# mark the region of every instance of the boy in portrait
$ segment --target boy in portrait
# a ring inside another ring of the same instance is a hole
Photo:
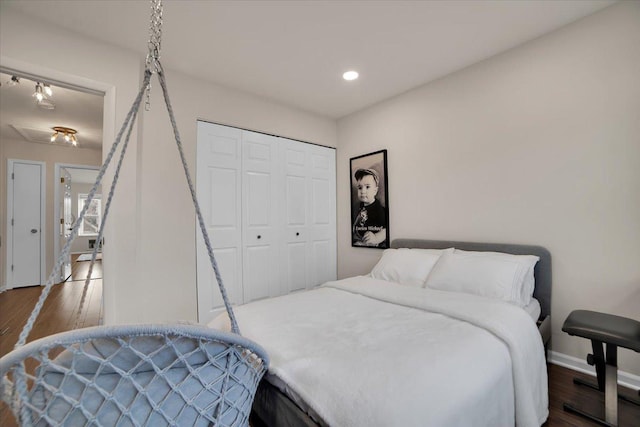
[[[357,194],[359,202],[359,208],[356,212],[353,222],[352,235],[352,241],[354,246],[363,246],[376,247],[382,244],[386,241],[386,216],[385,209],[377,198],[379,186],[379,177],[377,172],[373,169],[357,169],[354,175],[357,185]]]

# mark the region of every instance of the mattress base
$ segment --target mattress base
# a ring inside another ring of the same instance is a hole
[[[259,385],[257,390],[252,408],[251,421],[251,425],[259,426],[298,427],[317,427],[320,425],[315,422],[289,398],[276,387],[263,379]]]

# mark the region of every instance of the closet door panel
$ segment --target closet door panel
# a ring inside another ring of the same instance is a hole
[[[266,245],[253,244],[245,246],[244,259],[244,273],[245,287],[244,300],[247,302],[272,296],[272,289],[275,283],[271,278],[274,267],[273,262],[272,245]]]
[[[285,261],[287,290],[289,292],[305,289],[307,287],[308,279],[308,273],[307,268],[308,262],[307,258],[308,258],[307,242],[300,242],[290,241],[286,243]]]
[[[310,286],[316,286],[330,280],[335,280],[337,276],[336,231],[336,193],[335,150],[325,147],[310,145],[309,168],[310,177],[308,190],[311,199],[310,204],[311,214],[308,239],[311,246]]]
[[[305,227],[307,224],[307,219],[308,215],[307,210],[307,188],[305,176],[298,176],[287,174],[286,178],[285,189],[286,197],[286,225],[290,227]]]
[[[282,205],[286,207],[285,226],[282,235],[285,245],[282,270],[285,274],[283,279],[286,285],[285,293],[306,288],[309,282],[308,273],[308,246],[307,242],[308,226],[307,186],[305,177],[295,176],[287,174],[284,194],[287,201]]]
[[[312,247],[312,258],[314,261],[311,267],[311,280],[314,286],[322,284],[329,281],[336,280],[336,272],[331,268],[336,262],[333,256],[335,252],[332,248],[330,239],[314,239],[311,245]]]
[[[312,224],[317,227],[322,227],[325,229],[331,225],[332,219],[335,215],[335,212],[331,212],[330,209],[332,204],[329,202],[329,198],[332,191],[330,179],[314,177],[310,181],[311,185],[310,194],[311,194],[312,210]]]
[[[246,207],[246,226],[254,228],[269,227],[273,221],[271,205],[274,201],[271,200],[269,195],[272,184],[272,177],[270,173],[251,171],[245,173],[246,186],[245,186],[247,206]]]
[[[279,285],[278,248],[279,240],[277,219],[278,215],[278,143],[276,137],[242,130],[243,157],[242,162],[243,236],[243,249],[244,263],[243,270],[244,302],[272,296],[280,295]]]
[[[238,261],[242,256],[237,248],[220,248],[213,251],[220,271],[227,294],[232,304],[241,304],[243,300],[242,289],[242,283],[239,276],[241,269],[237,268]],[[212,308],[212,314],[217,314],[225,310],[213,268],[208,263],[208,281],[211,285],[211,292],[206,295],[210,299],[206,304]]]
[[[196,177],[196,191],[205,224],[221,274],[231,302],[235,304],[242,303],[243,298],[242,279],[242,235],[241,212],[241,135],[240,130],[198,121],[197,138]],[[200,323],[207,323],[223,310],[223,303],[199,226],[196,220],[196,240],[197,250],[196,258],[198,305],[198,318]]]
[[[281,167],[285,185],[281,194],[281,205],[286,209],[281,217],[281,234],[283,241],[281,263],[281,279],[285,285],[285,292],[290,292],[307,288],[309,284],[309,274],[308,269],[309,265],[310,249],[308,243],[308,227],[310,214],[308,188],[308,166],[309,162],[308,145],[300,142],[281,138],[280,142],[281,162]]]
[[[207,218],[207,223],[219,233],[221,238],[226,234],[239,232],[240,228],[238,221],[240,217],[237,207],[238,203],[238,171],[231,168],[217,167],[208,167],[206,172],[208,176],[204,183],[208,188],[211,195],[207,202],[208,213]]]

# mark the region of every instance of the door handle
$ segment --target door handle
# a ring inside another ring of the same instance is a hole
[[[38,231],[38,230],[34,228],[35,229],[31,229],[30,231],[32,234],[36,234]]]

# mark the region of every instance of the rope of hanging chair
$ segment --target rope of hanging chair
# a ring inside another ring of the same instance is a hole
[[[150,79],[153,72],[147,67],[144,79],[137,96],[98,174],[96,181],[87,196],[85,204],[80,214],[72,226],[72,230],[49,277],[34,309],[24,327],[15,346],[17,348],[24,345],[31,330],[60,272],[65,259],[69,256],[72,242],[76,236],[90,204],[93,199],[105,173],[122,139],[123,134],[127,131],[126,137],[117,164],[105,206],[103,219],[96,242],[100,242],[102,237],[124,157],[128,146],[134,123],[138,113],[142,98],[150,83]],[[177,147],[195,210],[198,222],[223,301],[230,320],[232,331],[237,334],[241,334],[218,266],[206,228],[184,153],[182,144],[169,96],[164,75],[164,71],[160,62],[156,60],[152,62],[156,68],[173,131]],[[87,276],[85,283],[85,289],[88,284],[95,259],[97,250],[93,251],[90,267],[90,272]],[[76,326],[80,322],[76,321]]]
[[[128,120],[127,132],[114,174],[110,189],[103,213],[95,246],[93,250],[88,270],[83,287],[83,291],[76,315],[76,320],[73,329],[77,329],[80,327],[82,310],[84,306],[88,288],[91,281],[93,270],[95,263],[97,254],[104,235],[104,230],[110,210],[111,203],[119,177],[120,171],[130,139],[131,134],[133,129],[137,112],[134,113],[133,120]]]
[[[101,183],[103,177],[122,139],[124,132],[128,127],[132,127],[138,111],[146,85],[149,81],[151,76],[151,72],[145,72],[144,81],[132,106],[128,113],[122,126],[103,164],[100,169],[94,185],[88,194],[84,206],[73,225],[71,232],[50,274],[38,300],[30,316],[22,330],[16,343],[14,349],[24,346],[38,316],[53,286],[57,280],[63,263],[69,255],[71,248],[71,244],[77,235],[79,228],[91,202],[95,196],[98,187]],[[27,394],[27,384],[25,380],[24,363],[18,367],[15,387],[19,395],[24,396]],[[112,199],[115,188],[115,184],[118,179],[118,175],[114,173],[113,183],[111,187],[108,200]],[[28,408],[23,405],[20,409],[23,420],[27,416]],[[119,165],[121,164],[125,151],[121,150]],[[127,134],[127,141],[124,148],[128,145],[128,139],[131,134],[130,130]]]
[[[142,98],[146,91],[146,105],[149,105],[150,82],[152,74],[157,72],[181,161],[209,258],[230,320],[232,332],[240,334],[239,328],[225,288],[206,228],[196,195],[194,187],[184,153],[181,140],[170,100],[162,66],[159,59],[160,53],[162,30],[162,0],[152,0],[149,49],[146,59],[144,78],[137,95],[107,156],[99,171],[96,181],[88,194],[82,210],[72,227],[71,231],[40,296],[16,343],[15,348],[23,346],[48,296],[60,273],[62,265],[70,254],[71,244],[78,234],[79,228],[93,199],[107,169],[121,142],[123,134],[127,131],[124,143],[114,173],[96,243],[98,247],[102,240],[104,229],[119,176],[121,167],[128,146],[134,123],[138,114]],[[89,270],[85,282],[78,314],[82,308],[93,269],[97,252],[97,247],[93,251]],[[77,316],[75,326],[79,326],[79,316]]]
[[[47,424],[62,425],[85,423],[100,425],[120,425],[121,421],[139,425],[160,421],[169,425],[247,425],[252,402],[259,382],[268,367],[269,357],[260,346],[242,337],[220,273],[198,201],[169,97],[163,68],[159,60],[162,17],[162,0],[152,0],[152,19],[150,40],[143,81],[136,97],[99,171],[95,182],[89,193],[37,302],[21,333],[13,351],[0,358],[0,395],[24,426]],[[232,334],[201,326],[167,325],[145,325],[95,327],[61,333],[25,344],[39,314],[71,251],[71,246],[117,149],[121,148],[113,175],[76,318],[75,330],[79,326],[80,316],[126,153],[143,98],[146,92],[145,106],[149,106],[151,76],[157,73],[199,226],[231,325]],[[26,367],[32,362],[39,362],[35,373]],[[127,394],[133,391],[137,397],[132,401]]]
[[[240,335],[240,331],[221,276],[217,262],[215,258],[209,236],[204,221],[196,195],[195,189],[191,177],[184,153],[181,140],[174,115],[167,88],[163,69],[160,61],[156,61],[157,72],[161,87],[162,87],[163,95],[173,130],[176,143],[195,210],[200,228],[211,264],[230,320],[232,332]]]

